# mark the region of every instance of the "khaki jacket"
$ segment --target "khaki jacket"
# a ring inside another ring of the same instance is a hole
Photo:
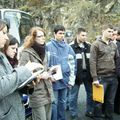
[[[40,80],[40,82],[35,86],[34,87],[34,92],[33,92],[31,96],[30,94],[30,104],[32,108],[33,108],[46,105],[47,104],[52,102],[52,98],[51,100],[53,93],[52,88],[52,84],[50,80]],[[44,61],[41,60],[39,56],[33,48],[29,48],[24,50],[23,51],[21,54],[20,61],[20,65],[24,65],[30,60],[32,62],[40,63],[44,65],[45,67],[47,63],[47,62],[46,58]]]

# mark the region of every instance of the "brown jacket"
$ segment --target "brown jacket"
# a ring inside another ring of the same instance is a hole
[[[117,46],[112,42],[111,42],[108,44],[107,45],[104,41],[100,40],[98,40],[94,42],[91,47],[90,56],[90,68],[91,74],[93,78],[94,82],[96,79],[97,81],[99,76],[102,77],[102,76],[104,77],[113,76],[111,75],[116,75],[116,71],[115,60],[119,55],[117,51]]]
[[[52,84],[50,80],[40,80],[40,81],[34,88],[34,92],[33,92],[31,96],[30,94],[30,105],[33,107],[37,107],[42,106],[44,105],[52,102],[52,98],[51,100],[53,94],[52,91],[53,93],[52,88]],[[20,58],[20,65],[24,65],[30,60],[31,62],[35,62],[43,64],[45,67],[47,63],[46,59],[43,61],[41,60],[39,56],[33,48],[29,48],[24,50],[23,51]]]

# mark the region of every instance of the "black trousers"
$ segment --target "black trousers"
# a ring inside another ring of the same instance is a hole
[[[118,78],[118,86],[117,91],[115,96],[114,105],[114,112],[118,114],[120,114],[120,78]]]
[[[114,103],[114,100],[117,88],[118,82],[116,77],[112,76],[113,77],[101,77],[100,81],[101,85],[102,83],[104,87],[104,102],[105,100],[104,105],[105,108],[104,113],[107,120],[113,120]],[[94,120],[102,120],[102,105],[104,104],[97,102],[95,102],[94,107]]]

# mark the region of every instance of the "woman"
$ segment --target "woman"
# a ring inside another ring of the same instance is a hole
[[[18,47],[19,44],[16,38],[9,34],[8,35],[8,39],[10,40],[6,41],[6,43],[3,49],[3,52],[6,56],[8,60],[12,66],[13,68],[17,67],[18,63],[17,55]]]
[[[32,114],[33,120],[51,120],[51,100],[52,86],[51,82],[48,78],[49,74],[44,72],[41,76],[40,82],[35,86],[34,87],[34,91],[30,97],[30,104],[32,108]],[[21,52],[20,63],[21,65],[25,65],[28,61],[39,63],[45,66],[46,66],[46,62],[45,51],[45,33],[43,29],[39,27],[33,27],[30,31],[30,32],[29,36],[26,37],[24,45],[24,49],[22,53]]]
[[[20,85],[28,79],[32,74],[31,74],[34,69],[38,68],[37,65],[39,64],[32,64],[32,63],[28,65],[28,64],[24,67],[22,66],[18,68],[14,69],[12,67],[8,61],[6,57],[2,52],[2,50],[6,42],[7,41],[8,41],[7,31],[7,27],[5,22],[1,20],[0,21],[0,120],[25,120],[25,117],[24,108],[21,102],[21,98],[17,89]],[[34,65],[36,66],[33,66]]]
[[[9,62],[13,68],[17,67],[18,65],[17,52],[18,54],[18,44],[19,46],[18,40],[14,37],[12,35],[8,34],[8,36],[9,40],[7,41],[6,42],[6,43],[3,49],[3,52],[6,56]],[[25,95],[25,91],[27,88],[26,95],[29,91],[29,95],[33,90],[33,88],[28,88],[30,87],[26,86],[25,87],[19,90],[19,92],[22,98],[22,103],[24,103],[25,111],[25,113],[29,113],[30,116],[31,114],[31,108],[29,106],[28,97],[29,96]],[[27,116],[29,114],[26,114],[26,118]],[[27,109],[26,107],[27,105]]]

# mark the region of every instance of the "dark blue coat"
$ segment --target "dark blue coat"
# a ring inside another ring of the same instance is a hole
[[[59,41],[52,39],[51,40],[51,41],[47,43],[47,47],[46,50],[47,48],[48,59],[48,63],[49,67],[53,66],[54,65],[61,65],[61,66],[63,77],[64,78],[53,83],[53,88],[54,90],[63,89],[68,87],[68,83],[69,84],[73,86],[75,81],[75,75],[76,67],[76,63],[75,54],[73,50],[68,44],[63,41]]]

